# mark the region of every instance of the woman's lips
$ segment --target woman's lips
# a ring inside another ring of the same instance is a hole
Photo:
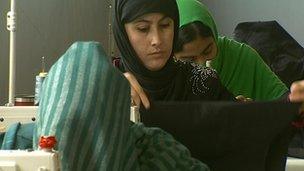
[[[157,51],[159,52],[154,52],[147,54],[150,56],[161,57],[163,55],[163,51]]]

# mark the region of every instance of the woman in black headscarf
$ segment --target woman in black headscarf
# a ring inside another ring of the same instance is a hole
[[[132,86],[132,97],[138,106],[142,100],[144,107],[149,107],[149,100],[183,101],[196,100],[234,100],[234,96],[225,89],[219,81],[215,71],[209,68],[203,68],[190,63],[174,62],[172,51],[176,41],[179,23],[179,15],[177,6],[175,0],[116,0],[114,24],[114,35],[122,56],[122,61],[120,68],[125,74]],[[150,100],[147,99],[145,93],[147,93]]]

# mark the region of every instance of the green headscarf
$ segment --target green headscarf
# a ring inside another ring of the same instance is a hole
[[[211,65],[218,73],[222,82],[228,89],[231,92],[235,95],[243,95],[250,98],[263,101],[276,99],[285,94],[289,90],[286,86],[271,70],[264,62],[257,52],[248,45],[239,43],[233,40],[218,35],[217,28],[214,20],[207,8],[200,2],[196,0],[177,0],[180,16],[180,27],[199,20],[201,22],[212,30],[218,49],[217,56],[211,61]]]

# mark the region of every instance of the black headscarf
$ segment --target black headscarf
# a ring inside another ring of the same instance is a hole
[[[146,68],[140,60],[137,55],[135,51],[129,41],[124,25],[129,22],[130,22],[143,15],[150,13],[161,13],[171,18],[174,22],[174,37],[173,42],[176,42],[177,37],[178,33],[179,21],[179,15],[177,5],[175,0],[116,0],[115,9],[115,16],[113,26],[115,39],[122,56],[122,61],[124,69],[134,74],[136,78],[144,89],[152,99],[157,100],[172,99],[176,94],[175,90],[177,85],[175,84],[176,80],[176,75],[177,69],[175,64],[174,66],[173,55],[173,51],[171,56],[165,66],[161,70],[155,71],[151,71]]]
[[[115,14],[113,26],[115,39],[122,56],[122,62],[123,70],[130,72],[134,75],[151,100],[155,101],[159,100],[164,101],[204,100],[229,100],[234,99],[232,94],[231,94],[223,87],[218,79],[214,70],[206,68],[194,67],[192,65],[178,62],[174,62],[173,55],[173,51],[177,38],[179,26],[179,17],[178,8],[175,0],[115,0]],[[128,38],[124,25],[147,13],[161,13],[171,18],[174,22],[174,30],[173,47],[171,56],[164,67],[157,71],[151,71],[146,68],[140,60],[132,46]]]

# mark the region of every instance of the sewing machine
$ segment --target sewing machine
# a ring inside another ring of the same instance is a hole
[[[38,110],[38,106],[18,106],[10,107],[0,106],[0,132],[4,132],[8,126],[14,123],[18,122],[23,123],[27,123],[34,122],[36,121],[36,117]],[[138,108],[137,106],[132,106],[130,109],[130,120],[136,123],[140,121],[140,117],[139,113]]]
[[[26,123],[35,122],[36,118],[37,110],[38,110],[38,106],[18,106],[10,107],[0,106],[0,132],[4,132],[8,126],[12,124],[17,122]]]
[[[37,151],[15,150],[0,150],[0,170],[3,171],[35,171],[59,171],[59,161],[58,154],[55,152],[48,152],[37,150]]]

